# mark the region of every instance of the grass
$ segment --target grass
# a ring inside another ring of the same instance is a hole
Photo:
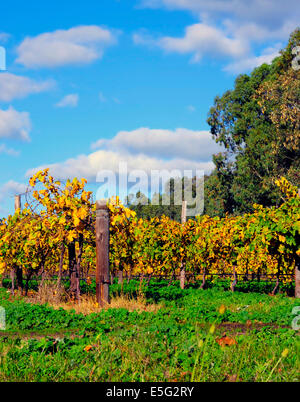
[[[110,304],[106,305],[103,309],[125,309],[131,312],[134,311],[142,312],[143,311],[150,312],[154,312],[158,310],[160,306],[156,304],[147,304],[146,299],[141,296],[136,299],[132,299],[127,295],[120,295],[112,298]],[[55,309],[59,309],[61,308],[68,311],[73,310],[78,314],[81,313],[85,315],[93,313],[98,313],[102,310],[96,301],[96,297],[89,295],[81,295],[80,301],[76,302],[72,301],[56,301],[48,302],[48,304]],[[26,299],[29,302],[33,303],[37,303],[34,297],[31,297]]]
[[[55,309],[61,308],[68,311],[73,310],[78,314],[81,313],[85,315],[93,313],[99,313],[101,310],[96,300],[96,296],[92,294],[82,294],[79,301],[72,301],[63,287],[58,287],[56,283],[47,282],[39,288],[37,292],[31,291],[25,299],[28,303],[44,304],[46,303]],[[121,309],[123,308],[131,312],[134,311],[140,311],[154,312],[158,310],[161,306],[158,304],[148,302],[143,294],[140,291],[135,297],[131,297],[130,294],[115,294],[111,299],[110,304],[104,307],[106,310],[111,308],[116,309]]]
[[[41,305],[29,302],[21,297],[11,298],[5,290],[0,290],[0,303],[7,311],[7,328],[0,338],[0,381],[215,381],[299,381],[300,356],[299,343],[299,334],[291,328],[293,307],[300,304],[297,300],[280,295],[273,297],[256,293],[233,293],[219,289],[187,289],[183,291],[173,286],[167,288],[155,282],[144,289],[143,297],[135,293],[133,284],[123,287],[123,296],[118,288],[112,288],[113,304],[108,308],[99,311],[92,296],[86,296],[80,305],[73,305],[68,301],[59,305],[49,303]],[[221,315],[220,308],[223,304],[226,310]]]

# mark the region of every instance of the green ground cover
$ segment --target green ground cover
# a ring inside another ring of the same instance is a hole
[[[0,331],[0,381],[192,381],[299,381],[300,352],[299,333],[291,328],[293,306],[300,305],[300,301],[281,295],[272,297],[264,294],[254,293],[231,292],[216,288],[204,290],[189,288],[183,291],[176,286],[165,287],[162,283],[153,282],[142,289],[149,303],[158,302],[162,307],[156,312],[130,312],[125,309],[110,309],[87,315],[77,314],[73,311],[55,310],[49,306],[26,303],[23,299],[12,299],[6,289],[0,289],[0,305],[6,309],[6,331]],[[122,292],[135,294],[138,285],[124,284]],[[112,294],[121,293],[119,285],[113,285]],[[227,308],[223,314],[219,311],[222,304]]]

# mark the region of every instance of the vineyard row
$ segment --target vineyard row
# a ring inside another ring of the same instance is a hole
[[[213,217],[201,216],[189,220],[183,224],[172,220],[165,216],[148,220],[138,219],[133,211],[123,206],[117,197],[111,200],[103,209],[102,214],[107,213],[107,242],[109,242],[109,270],[114,277],[125,272],[127,276],[180,276],[182,288],[187,275],[200,275],[202,280],[201,287],[205,287],[207,277],[216,275],[232,277],[232,291],[240,276],[276,276],[276,291],[280,282],[292,281],[295,273],[296,297],[300,297],[299,261],[300,257],[300,198],[296,189],[283,177],[275,183],[280,187],[285,201],[278,207],[264,208],[259,205],[254,205],[254,212],[240,216]],[[23,283],[23,278],[29,279],[34,276],[50,277],[55,275],[59,284],[64,276],[68,275],[70,279],[70,293],[78,298],[80,293],[79,278],[87,271],[94,276],[97,264],[103,265],[105,257],[102,250],[96,247],[98,242],[106,236],[105,231],[98,237],[97,232],[96,204],[92,202],[91,192],[85,191],[86,180],[75,179],[62,184],[49,175],[49,170],[45,169],[32,177],[29,182],[32,189],[32,198],[24,205],[24,209],[18,208],[14,214],[0,220],[0,275],[11,275],[21,287]],[[109,282],[109,278],[102,276],[101,280],[104,284]]]

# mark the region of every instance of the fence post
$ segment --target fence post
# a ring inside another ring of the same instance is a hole
[[[300,259],[298,255],[296,253],[295,270],[295,298],[300,298]],[[298,189],[298,195],[300,198],[300,189]]]
[[[17,287],[22,290],[23,286],[23,275],[22,270],[21,268],[17,266],[13,266],[11,269],[11,274],[10,272],[12,284],[11,287],[11,292],[14,296],[15,286],[15,279],[17,279]],[[21,195],[15,195],[14,200],[15,213],[19,209],[21,212]]]
[[[110,303],[109,294],[110,275],[109,268],[109,211],[106,200],[96,201],[96,268],[96,295],[97,301],[100,307],[102,307]]]
[[[15,198],[15,211],[19,209],[21,210],[21,195],[16,195]]]
[[[180,271],[180,288],[183,289],[184,289],[185,285],[185,281],[186,277],[185,272],[185,263],[184,260],[181,264]],[[186,222],[186,217],[187,201],[182,201],[182,205],[181,220],[182,225],[184,225]]]
[[[295,296],[296,298],[300,298],[300,259],[297,255],[296,257],[295,268]]]

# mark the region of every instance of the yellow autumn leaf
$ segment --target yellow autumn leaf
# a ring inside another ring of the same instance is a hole
[[[59,223],[63,225],[67,224],[66,223],[66,219],[65,216],[63,216],[59,219]]]
[[[67,239],[70,243],[71,242],[76,238],[76,232],[72,231],[71,230],[68,234]]]
[[[74,216],[73,219],[74,226],[77,226],[75,227],[79,226],[80,222],[80,219],[76,216]]]
[[[63,208],[65,204],[64,198],[60,197],[58,203],[60,208]]]
[[[226,308],[224,304],[222,304],[219,309],[219,313],[222,314],[224,314],[226,310]]]
[[[88,214],[86,210],[82,207],[78,210],[77,214],[80,219],[84,220],[86,218]]]

